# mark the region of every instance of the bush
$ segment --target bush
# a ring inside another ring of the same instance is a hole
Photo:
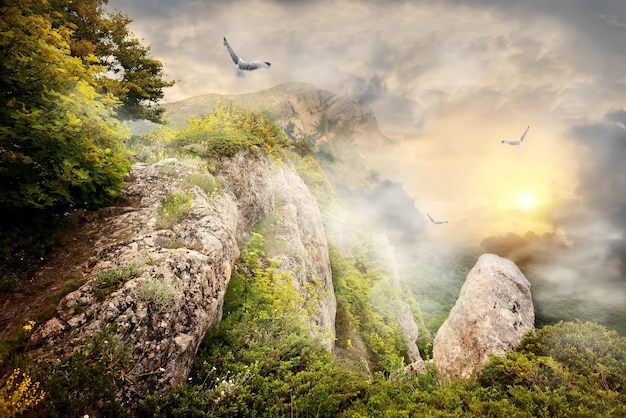
[[[79,416],[85,415],[126,417],[131,416],[118,397],[118,391],[123,382],[133,378],[132,340],[119,334],[115,324],[107,324],[83,346],[77,348],[70,358],[62,358],[45,366],[38,372],[42,374],[43,387],[48,395],[37,409],[40,415],[52,417]]]
[[[181,293],[170,279],[165,278],[161,279],[155,277],[151,277],[140,284],[136,291],[136,297],[141,300],[151,303],[157,311],[162,312],[173,310],[174,306],[182,297]]]
[[[94,294],[98,300],[103,300],[106,296],[114,291],[118,286],[120,284],[134,277],[138,274],[138,266],[135,264],[127,264],[117,268],[100,271],[93,281]]]
[[[158,210],[156,223],[155,226],[156,229],[165,229],[170,228],[176,224],[187,214],[191,207],[192,201],[192,193],[174,193],[161,199],[161,205]]]
[[[593,383],[606,390],[614,390],[626,397],[626,338],[596,323],[590,322],[561,322],[555,325],[546,326],[527,336],[521,341],[518,350],[523,353],[529,353],[539,356],[551,357],[573,372],[586,376]]]
[[[210,175],[203,174],[199,174],[195,173],[190,175],[185,179],[184,183],[184,187],[192,187],[197,186],[209,195],[219,194],[222,190],[222,186],[221,181],[217,178]]]

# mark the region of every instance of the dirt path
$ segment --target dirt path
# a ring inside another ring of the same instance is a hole
[[[59,301],[63,296],[83,284],[90,270],[89,261],[93,254],[93,243],[98,230],[98,219],[91,219],[87,221],[83,216],[76,226],[67,229],[60,243],[50,251],[47,257],[47,262],[34,273],[31,280],[23,284],[25,291],[21,293],[0,293],[0,340],[6,340],[30,320],[42,322],[52,317]]]

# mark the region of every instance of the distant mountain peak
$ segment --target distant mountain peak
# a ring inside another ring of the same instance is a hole
[[[368,146],[381,145],[389,141],[380,131],[375,115],[368,105],[329,91],[317,88],[314,84],[299,82],[289,82],[256,92],[236,95],[206,94],[163,105],[166,110],[165,116],[176,126],[184,126],[190,116],[199,116],[210,113],[219,99],[223,103],[230,103],[243,108],[261,111],[269,115],[293,139],[305,139],[314,151],[318,152],[328,143]]]

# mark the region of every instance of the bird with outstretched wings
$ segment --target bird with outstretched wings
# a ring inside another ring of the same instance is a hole
[[[448,223],[447,219],[446,221],[437,221],[432,218],[430,214],[427,213],[427,216],[431,222],[431,223],[436,225],[439,224],[446,224]]]
[[[263,68],[267,69],[271,66],[271,62],[267,61],[246,61],[244,60],[236,54],[228,42],[224,35],[223,42],[225,46],[226,46],[227,50],[233,61],[235,63],[234,72],[237,77],[244,77],[244,71],[251,71]]]
[[[510,145],[517,146],[521,148],[529,129],[529,125],[519,139],[515,140],[502,140],[501,143],[504,144]]]

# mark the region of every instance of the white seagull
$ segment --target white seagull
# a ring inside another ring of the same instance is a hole
[[[504,144],[510,145],[517,146],[520,148],[522,147],[525,136],[526,136],[529,129],[529,125],[522,135],[518,140],[502,140],[501,143]]]
[[[241,78],[245,76],[244,71],[249,71],[256,70],[262,68],[268,69],[271,65],[271,62],[267,61],[245,61],[240,57],[236,54],[224,36],[223,42],[227,49],[233,61],[236,65],[234,68],[234,72],[236,76]]]
[[[448,223],[447,219],[446,221],[436,221],[432,218],[430,214],[427,213],[427,215],[429,219],[431,222],[432,223],[436,225],[437,224],[446,224]]]

